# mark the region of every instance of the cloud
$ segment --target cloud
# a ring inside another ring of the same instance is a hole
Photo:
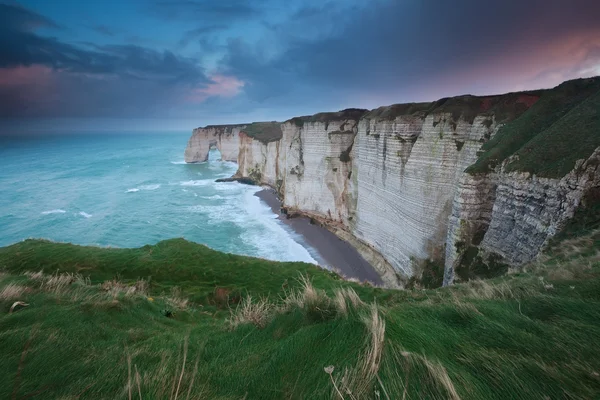
[[[63,37],[69,26],[62,20],[58,23],[18,5],[0,5],[0,116],[21,116],[142,117],[146,116],[204,118],[222,121],[225,116],[233,121],[251,116],[270,119],[349,107],[370,108],[395,102],[419,101],[466,93],[482,94],[554,85],[565,79],[600,73],[600,2],[593,0],[502,0],[460,0],[442,2],[431,0],[291,0],[284,2],[276,0],[147,0],[127,18],[139,18],[137,29],[116,25],[99,17],[92,29],[104,36],[100,43],[84,37],[76,44]],[[154,42],[131,36],[142,32],[169,39]],[[160,23],[155,32],[146,28]]]
[[[97,25],[90,26],[90,29],[105,36],[112,37],[116,36],[116,31],[112,29],[105,25],[99,24]]]
[[[11,22],[0,26],[0,117],[66,116],[124,116],[169,115],[190,106],[184,102],[192,97],[197,102],[201,93],[204,100],[213,96],[229,96],[244,85],[235,78],[224,74],[209,78],[197,59],[179,56],[170,51],[163,51],[135,45],[74,45],[37,34],[40,28],[58,28],[57,24],[42,16],[18,6],[0,4],[0,16]]]
[[[188,45],[191,42],[195,40],[201,41],[205,39],[209,35],[221,31],[225,30],[229,27],[223,24],[213,24],[211,25],[201,26],[195,29],[189,30],[184,33],[182,39],[178,42],[179,46],[184,47]]]
[[[217,1],[203,0],[173,0],[171,1],[155,1],[151,9],[154,14],[158,15],[162,18],[190,20],[200,20],[204,21],[209,20],[225,21],[243,17],[246,18],[259,14],[262,1],[258,0],[251,1],[243,0],[221,0]]]
[[[373,0],[364,8],[341,9],[328,3],[298,12],[288,22],[269,26],[281,51],[275,55],[264,52],[265,43],[253,43],[241,39],[231,40],[221,66],[222,70],[239,77],[247,82],[248,94],[254,101],[273,105],[291,96],[299,103],[306,102],[315,97],[327,97],[332,105],[344,106],[348,105],[374,107],[380,102],[432,100],[438,97],[469,92],[488,93],[512,88],[517,82],[525,86],[534,86],[543,82],[536,77],[553,67],[561,71],[560,78],[543,80],[544,85],[553,85],[564,79],[576,77],[583,64],[594,64],[599,59],[590,44],[600,37],[600,3],[595,0],[575,0],[567,4],[559,0],[510,0],[500,1],[458,0],[454,2]],[[329,16],[329,25],[314,22],[324,15]],[[320,35],[303,34],[301,30],[313,31],[317,25]]]
[[[208,85],[206,87],[194,89],[188,97],[191,100],[195,102],[202,102],[211,97],[224,97],[226,98],[233,97],[239,94],[244,85],[244,82],[232,76],[215,75],[211,77],[212,82]]]

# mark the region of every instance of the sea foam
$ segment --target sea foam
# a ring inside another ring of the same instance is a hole
[[[46,215],[53,214],[62,214],[66,213],[66,211],[61,209],[53,209],[55,210],[44,211],[40,214]]]

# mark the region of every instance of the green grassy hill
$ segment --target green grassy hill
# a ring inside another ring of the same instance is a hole
[[[472,399],[595,398],[600,397],[600,350],[596,344],[600,334],[600,232],[592,228],[582,236],[565,235],[538,264],[528,266],[526,271],[490,281],[474,281],[444,289],[393,291],[346,282],[333,274],[303,263],[280,263],[220,253],[177,238],[137,249],[104,249],[30,240],[0,249],[0,399],[85,399],[409,399],[432,398]]]
[[[508,171],[527,171],[543,177],[560,178],[572,170],[577,160],[589,157],[595,149],[600,146],[600,77],[585,79],[579,79],[565,82],[553,89],[543,91],[539,100],[518,118],[502,126],[494,137],[483,145],[480,157],[477,162],[468,168],[466,172],[473,173],[488,172],[510,157],[516,158],[507,165]]]

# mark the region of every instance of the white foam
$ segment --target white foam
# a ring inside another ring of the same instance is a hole
[[[145,185],[139,186],[139,189],[142,190],[156,190],[160,188],[161,186],[161,184],[151,184],[149,185]]]
[[[203,180],[195,180],[183,181],[179,183],[182,186],[207,186],[213,183],[214,183],[214,179],[205,179]]]
[[[171,164],[178,165],[183,165],[188,164],[184,161],[171,161]]]
[[[253,190],[248,190],[244,195],[244,200],[243,205],[244,209],[250,216],[254,216],[256,221],[260,223],[261,227],[260,232],[253,232],[246,229],[241,236],[242,240],[247,244],[256,247],[261,257],[281,261],[301,261],[314,264],[319,264],[311,255],[309,251],[294,239],[294,237],[288,229],[278,220],[276,215],[272,213],[271,208],[262,202],[253,194],[262,189],[257,187],[252,187]]]
[[[151,184],[149,185],[142,185],[136,188],[128,189],[126,192],[128,193],[142,191],[140,190],[146,191],[150,191],[159,189],[161,186],[161,184]]]
[[[246,249],[253,249],[245,254],[280,261],[301,261],[318,264],[307,249],[301,244],[301,237],[295,234],[277,218],[270,208],[258,198],[254,194],[262,189],[260,187],[244,185],[237,183],[215,183],[215,189],[227,188],[225,195],[201,196],[205,199],[217,199],[222,200],[215,204],[205,203],[195,205],[188,208],[189,212],[202,214],[208,225],[220,225],[227,222],[237,225],[241,230],[240,240],[244,243]]]
[[[82,217],[88,218],[92,217],[92,215],[82,211],[78,213],[80,214],[78,215],[84,216]]]
[[[61,214],[66,213],[66,211],[61,209],[53,209],[55,210],[44,211],[40,214],[46,215],[51,214]]]

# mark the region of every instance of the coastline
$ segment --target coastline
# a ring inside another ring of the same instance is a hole
[[[280,212],[281,203],[273,189],[264,189],[254,194],[261,200],[270,207],[273,213],[277,215],[278,219],[291,228],[293,231],[302,236],[304,242],[315,250],[319,254],[318,261],[320,266],[325,268],[330,267],[340,271],[345,277],[357,279],[362,282],[367,281],[375,285],[380,286],[384,283],[382,279],[376,271],[360,254],[357,250],[348,243],[338,237],[333,233],[321,226],[311,223],[310,218],[306,217],[300,217],[288,218]]]

